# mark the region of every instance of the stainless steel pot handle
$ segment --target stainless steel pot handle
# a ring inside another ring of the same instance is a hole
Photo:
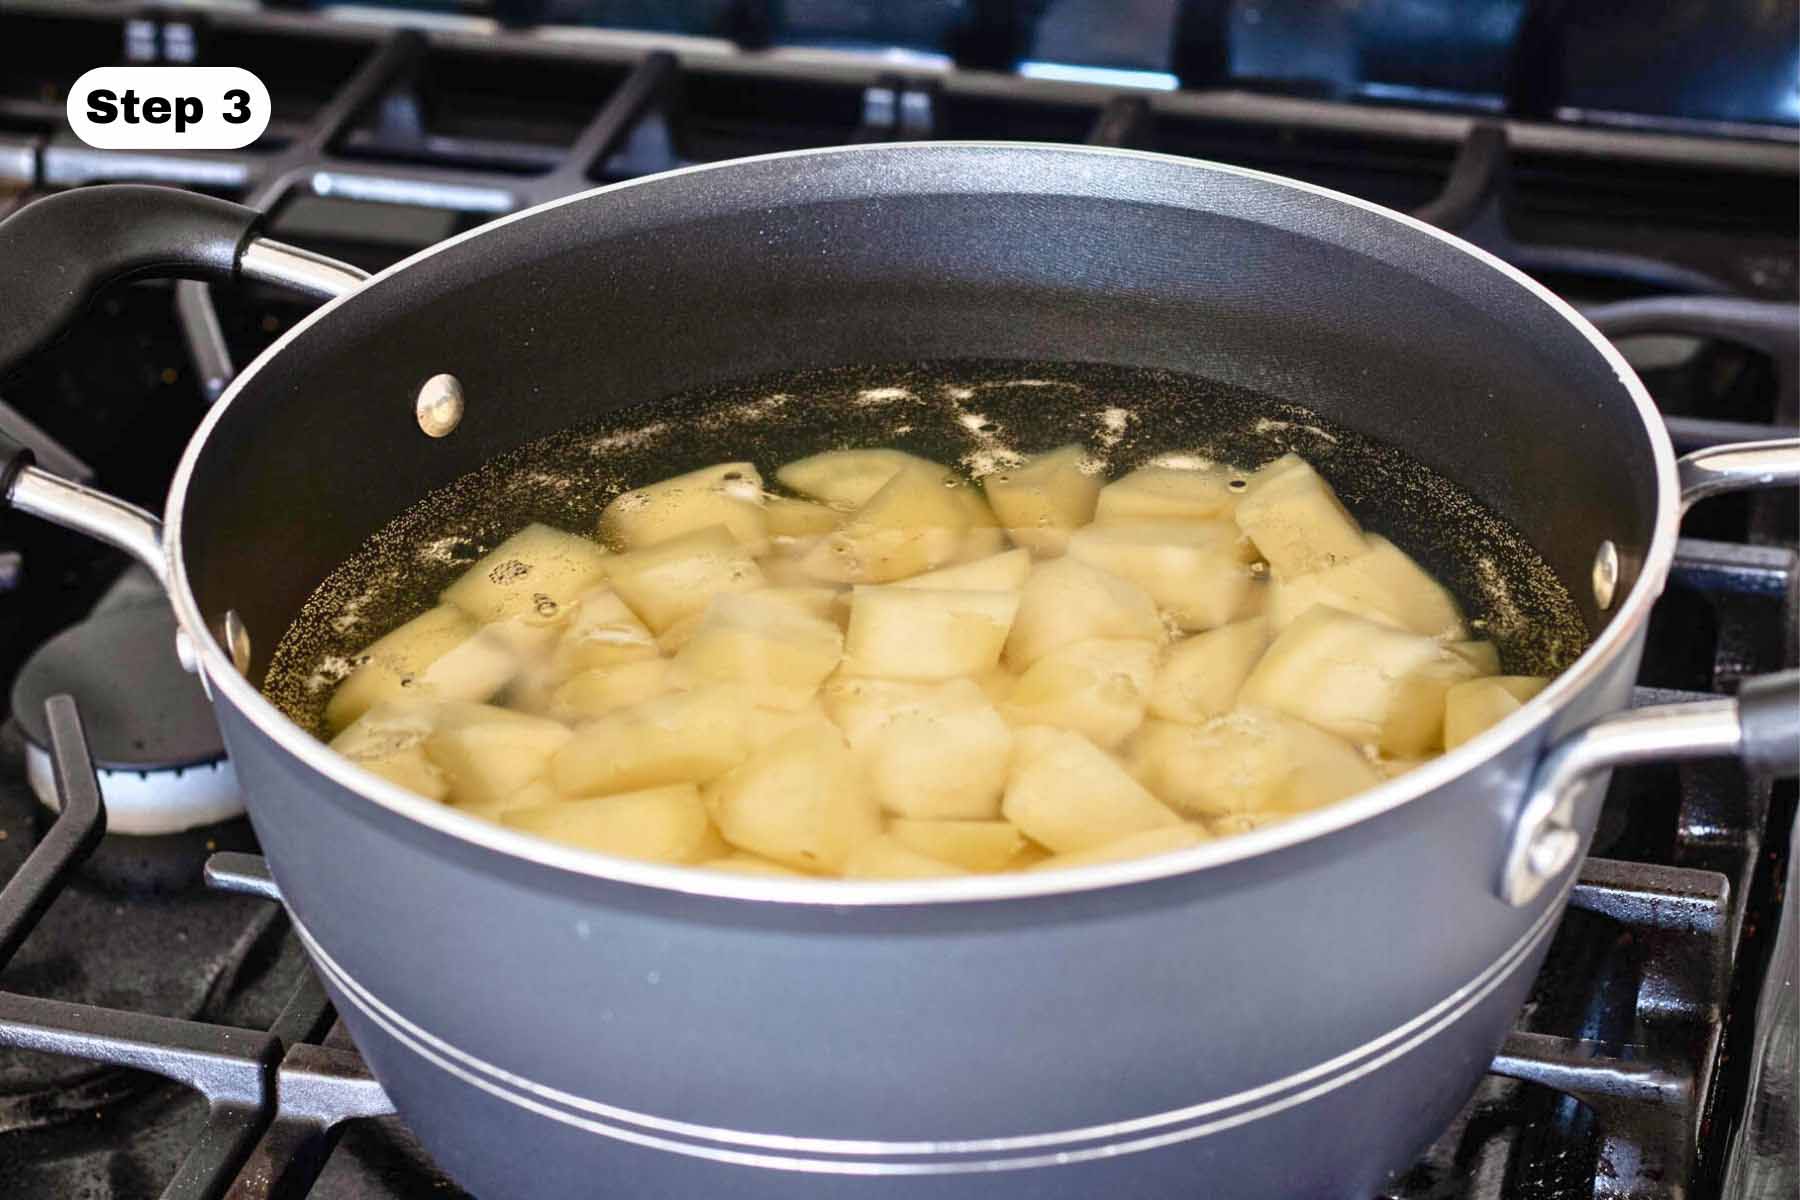
[[[0,376],[52,340],[108,284],[130,278],[247,279],[276,284],[318,299],[331,299],[358,287],[368,276],[359,268],[257,235],[264,214],[242,205],[178,189],[138,185],[101,185],[58,193],[24,206],[0,225]],[[35,467],[28,447],[0,432],[0,495],[12,506],[124,550],[168,585],[160,520],[143,509]]]
[[[1582,846],[1573,808],[1585,786],[1614,767],[1637,763],[1737,756],[1751,773],[1771,777],[1800,775],[1800,670],[1744,681],[1737,698],[1641,708],[1604,717],[1564,737],[1541,759],[1511,833],[1498,887],[1502,899],[1517,907],[1528,903],[1574,862]],[[1750,489],[1800,486],[1800,439],[1721,445],[1692,453],[1679,460],[1682,512],[1707,497]]]

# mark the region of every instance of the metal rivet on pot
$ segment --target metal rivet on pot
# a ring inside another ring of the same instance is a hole
[[[1609,610],[1613,604],[1620,574],[1619,556],[1615,545],[1609,540],[1602,540],[1593,563],[1592,580],[1593,593],[1598,609],[1602,611]]]
[[[453,432],[461,421],[465,406],[464,393],[459,380],[453,375],[445,373],[432,376],[421,388],[415,401],[415,415],[420,428],[430,437],[441,438]]]
[[[252,661],[252,648],[247,628],[235,610],[229,610],[214,622],[214,631],[232,659],[233,665],[241,674],[248,675]]]

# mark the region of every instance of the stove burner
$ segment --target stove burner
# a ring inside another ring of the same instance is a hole
[[[174,652],[175,622],[170,609],[159,599],[101,611],[50,640],[23,667],[12,690],[12,710],[27,740],[27,774],[35,793],[46,806],[56,809],[43,702],[59,692],[75,696],[81,707],[106,803],[110,834],[160,835],[192,830],[240,816],[244,807],[233,767],[227,760],[212,710],[199,681],[181,667]]]

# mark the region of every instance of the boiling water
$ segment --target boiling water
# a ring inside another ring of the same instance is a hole
[[[473,561],[530,521],[591,535],[604,505],[620,492],[719,461],[753,460],[768,478],[786,461],[828,449],[892,447],[952,465],[974,478],[1018,464],[1024,455],[1079,441],[1115,476],[1152,460],[1202,459],[1251,468],[1292,450],[1318,469],[1367,528],[1391,537],[1459,596],[1476,636],[1497,642],[1508,674],[1554,675],[1578,655],[1590,636],[1569,593],[1521,534],[1462,488],[1401,453],[1305,410],[1248,390],[1171,372],[1085,364],[953,362],[790,373],[708,388],[610,413],[603,420],[525,445],[427,497],[371,537],[358,553],[319,585],[277,647],[264,683],[267,694],[301,725],[319,732],[326,700],[363,646],[425,609]]]

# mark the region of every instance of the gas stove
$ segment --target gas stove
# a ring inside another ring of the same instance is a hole
[[[981,37],[951,55],[767,45],[766,6],[731,5],[730,38],[543,27],[550,5],[503,5],[494,17],[371,10],[71,9],[15,4],[0,9],[0,44],[13,49],[0,92],[0,213],[45,191],[101,181],[155,181],[244,199],[273,213],[273,235],[374,269],[498,215],[584,188],[695,162],[789,148],[904,138],[1010,138],[1142,148],[1254,166],[1352,192],[1454,230],[1546,281],[1620,342],[1662,407],[1678,449],[1794,433],[1800,422],[1800,160],[1792,127],[1610,117],[1546,98],[1543,79],[1522,80],[1508,103],[1398,104],[1371,83],[1349,102],[1241,86],[1194,86],[1191,40],[1166,91],[1154,71],[1005,70]],[[0,1188],[7,1197],[313,1197],[335,1200],[461,1195],[418,1146],[343,1033],[285,921],[246,824],[215,812],[182,834],[132,827],[127,811],[101,813],[99,785],[229,789],[214,732],[179,716],[194,699],[161,660],[125,663],[121,646],[167,643],[155,588],[112,553],[29,521],[0,527],[0,660],[15,706],[0,738]],[[1674,1200],[1794,1196],[1800,1173],[1794,1111],[1794,788],[1750,783],[1731,762],[1619,770],[1569,911],[1515,1031],[1460,1118],[1382,1200]],[[40,463],[154,508],[191,431],[237,369],[306,311],[286,295],[185,285],[121,287],[6,392],[0,424],[35,442]],[[1793,496],[1767,493],[1709,501],[1690,518],[1639,681],[1639,704],[1731,692],[1744,677],[1795,664],[1800,567]],[[74,142],[62,119],[63,90],[87,66],[130,60],[248,66],[268,83],[276,114],[265,136],[244,151],[102,151]],[[132,713],[176,714],[146,730]]]

